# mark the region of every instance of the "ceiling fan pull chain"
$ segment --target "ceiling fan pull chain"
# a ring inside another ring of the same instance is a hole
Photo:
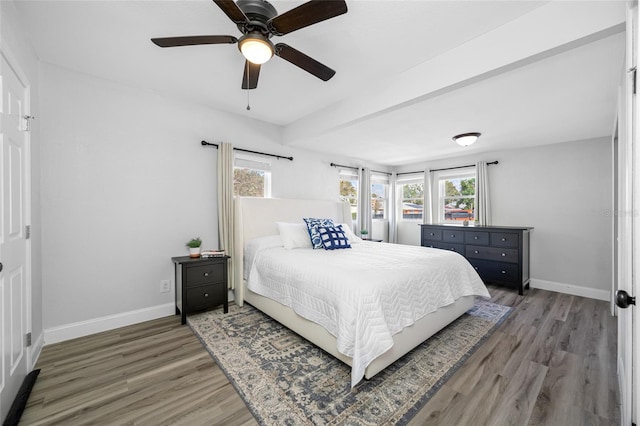
[[[246,108],[248,112],[250,109],[250,91],[248,86],[247,88],[247,106]],[[248,61],[244,61],[246,62],[247,74],[247,81],[250,81],[250,74],[249,76],[250,70],[249,63]]]

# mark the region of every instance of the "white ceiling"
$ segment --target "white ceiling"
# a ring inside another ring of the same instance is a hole
[[[14,1],[40,60],[125,84],[150,89],[283,127],[283,144],[319,151],[335,152],[376,164],[394,166],[467,153],[563,142],[611,135],[615,113],[617,86],[623,70],[625,1],[453,1],[347,0],[349,13],[277,38],[338,71],[334,78],[325,83],[276,56],[262,67],[258,88],[250,92],[251,111],[246,111],[247,92],[240,89],[244,61],[235,44],[160,49],[151,43],[149,38],[205,34],[240,35],[236,27],[211,0],[151,1],[46,1],[20,0]],[[465,149],[455,146],[450,137],[470,130],[484,133],[476,145]],[[304,2],[275,0],[271,2],[281,14]]]

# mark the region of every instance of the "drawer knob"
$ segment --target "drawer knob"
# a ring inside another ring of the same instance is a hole
[[[506,242],[506,238],[502,237],[501,240],[502,242]]]
[[[474,240],[478,240],[478,236],[474,236]]]
[[[436,235],[432,232],[428,235],[432,236]]]
[[[451,234],[451,238],[455,238],[455,234]]]
[[[208,297],[210,295],[208,293],[204,293],[204,297]]]
[[[506,271],[504,270],[501,271],[502,274],[506,274]]]
[[[203,275],[205,276],[203,277],[208,277],[209,276],[209,272],[205,272]]]
[[[451,252],[452,251],[456,250],[454,248],[450,248]]]
[[[478,269],[477,265],[476,267],[474,267],[475,270],[479,270]]]
[[[505,253],[501,253],[501,256],[504,257],[507,255]]]
[[[480,252],[478,250],[474,250],[474,253],[477,254]]]

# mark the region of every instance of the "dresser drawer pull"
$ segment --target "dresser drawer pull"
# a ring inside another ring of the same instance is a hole
[[[205,272],[203,275],[204,277],[208,277],[209,276],[209,272]]]
[[[501,253],[501,256],[504,257],[507,255],[505,253]]]
[[[204,297],[208,297],[210,295],[208,293],[204,293]]]
[[[432,232],[431,231],[429,235],[432,236],[434,236],[436,234]]]
[[[451,234],[451,238],[455,238],[455,234]]]
[[[504,270],[501,271],[502,274],[506,274],[506,271]]]
[[[455,249],[454,248],[450,248],[450,251],[455,251]]]
[[[479,254],[479,251],[478,250],[474,250],[474,251],[475,254]]]
[[[501,240],[502,242],[506,242],[507,241],[505,237],[502,237]]]
[[[479,269],[476,265],[474,268],[475,270],[479,270]]]
[[[478,240],[480,238],[478,236],[474,236],[474,240]]]

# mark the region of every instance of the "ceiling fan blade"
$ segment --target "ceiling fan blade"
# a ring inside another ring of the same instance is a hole
[[[152,38],[151,41],[159,47],[172,47],[196,45],[217,44],[233,44],[239,42],[236,37],[224,35],[205,35],[201,36],[186,36],[178,37]]]
[[[312,0],[303,4],[272,19],[268,22],[268,27],[271,32],[276,35],[283,35],[325,20],[329,19],[347,12],[347,6],[344,0]]]
[[[241,24],[249,21],[244,13],[237,5],[233,0],[213,0],[224,13],[236,24]]]
[[[319,78],[324,81],[327,81],[335,75],[335,71],[301,52],[283,43],[278,43],[275,47],[275,54],[285,60],[295,65]]]
[[[245,61],[244,71],[242,85],[242,89],[253,89],[257,88],[257,86],[261,65],[257,64],[247,61]]]

